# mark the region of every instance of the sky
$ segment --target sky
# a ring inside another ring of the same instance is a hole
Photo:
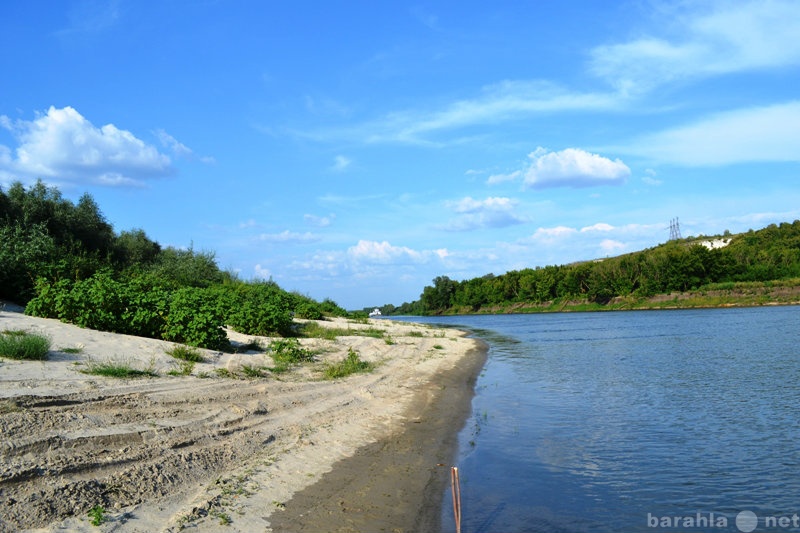
[[[800,1],[735,1],[428,1],[112,0],[11,0],[0,4],[0,187],[43,180],[74,201],[88,191],[117,232],[139,229],[164,246],[214,252],[220,268],[237,272],[242,279],[272,279],[283,288],[353,309],[415,301],[437,275],[457,280],[617,255],[655,246],[670,239],[670,221],[677,217],[683,237],[741,232],[800,218]]]

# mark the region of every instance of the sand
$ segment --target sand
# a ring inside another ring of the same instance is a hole
[[[455,452],[457,432],[467,419],[475,379],[485,359],[485,347],[462,332],[386,320],[358,323],[341,319],[319,322],[325,327],[384,330],[384,338],[350,335],[329,339],[300,339],[304,346],[319,352],[318,361],[279,375],[264,371],[265,377],[245,378],[243,367],[271,367],[272,359],[263,351],[233,354],[202,350],[206,362],[196,364],[190,375],[168,375],[179,363],[166,353],[173,343],[79,328],[58,321],[27,316],[9,305],[0,312],[0,330],[24,330],[48,335],[53,345],[47,362],[22,362],[0,358],[0,530],[153,532],[160,531],[434,531],[440,529],[440,502]],[[323,364],[343,359],[350,349],[377,365],[373,371],[332,381],[321,379]],[[154,370],[159,376],[134,379],[105,378],[82,373],[90,364],[119,360],[135,368]],[[90,509],[102,507],[104,522],[99,528],[91,524]],[[234,344],[259,339],[267,346],[270,340],[228,332]]]

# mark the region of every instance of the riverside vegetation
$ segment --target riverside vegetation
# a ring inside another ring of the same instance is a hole
[[[294,317],[319,320],[326,316],[353,316],[329,299],[319,302],[298,293],[285,291],[272,281],[241,281],[234,273],[219,270],[213,253],[162,247],[139,229],[115,233],[90,195],[84,194],[76,204],[63,198],[59,190],[39,182],[27,189],[17,181],[6,192],[0,188],[0,298],[26,305],[25,314],[58,319],[87,328],[165,340],[188,345],[218,350],[231,350],[224,326],[248,335],[289,337],[295,335],[293,321]]]
[[[716,237],[695,237],[671,241],[649,249],[616,257],[565,265],[512,271],[496,276],[492,274],[459,282],[444,276],[435,277],[432,286],[426,286],[418,301],[397,306],[389,304],[380,308],[384,315],[413,315],[641,309],[690,307],[715,307],[741,305],[787,304],[800,302],[800,220],[792,223],[773,224],[761,230],[732,235],[728,232]],[[725,246],[710,248],[702,243],[720,241]]]

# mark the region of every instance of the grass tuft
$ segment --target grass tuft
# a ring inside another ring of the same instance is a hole
[[[153,377],[159,375],[151,368],[142,370],[133,368],[130,364],[110,361],[98,362],[87,363],[87,369],[80,371],[86,374],[125,379],[130,378]]]
[[[50,349],[50,340],[46,336],[35,334],[20,330],[7,330],[0,333],[0,356],[18,360],[46,360]]]
[[[205,361],[204,360],[203,356],[197,348],[184,345],[177,345],[165,352],[174,358],[184,361],[196,363]]]
[[[348,355],[344,360],[337,363],[327,364],[324,371],[325,377],[329,379],[334,379],[348,376],[355,373],[370,372],[374,367],[373,363],[361,360],[357,353],[351,347],[348,351]]]

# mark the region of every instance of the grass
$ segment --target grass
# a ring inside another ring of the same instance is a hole
[[[315,322],[309,322],[302,325],[299,331],[300,335],[307,338],[319,338],[327,340],[334,340],[341,336],[363,336],[375,338],[384,338],[386,332],[384,329],[372,327],[351,329],[352,328],[330,328],[322,326]]]
[[[7,330],[0,333],[0,356],[17,360],[46,360],[50,349],[50,339],[43,335],[35,334],[20,330]]]
[[[81,371],[86,374],[124,379],[146,377],[154,377],[158,375],[151,367],[143,370],[133,368],[130,364],[119,362],[107,361],[105,362],[97,362],[87,363],[87,368]]]
[[[76,346],[74,347],[66,347],[59,349],[60,352],[68,354],[79,354],[83,352],[83,348],[80,346]]]
[[[165,352],[174,358],[184,361],[195,363],[202,362],[205,360],[197,348],[183,345],[177,345]]]
[[[327,379],[334,379],[348,376],[355,373],[370,372],[374,367],[373,363],[362,361],[357,353],[351,347],[348,351],[348,355],[344,360],[337,363],[331,363],[327,364],[324,370],[324,374]]]
[[[168,371],[167,374],[171,376],[187,376],[192,374],[194,367],[196,363],[193,361],[180,361],[178,364],[178,368]]]
[[[262,369],[252,366],[246,365],[242,365],[241,370],[245,377],[252,378],[261,378],[266,377]]]

